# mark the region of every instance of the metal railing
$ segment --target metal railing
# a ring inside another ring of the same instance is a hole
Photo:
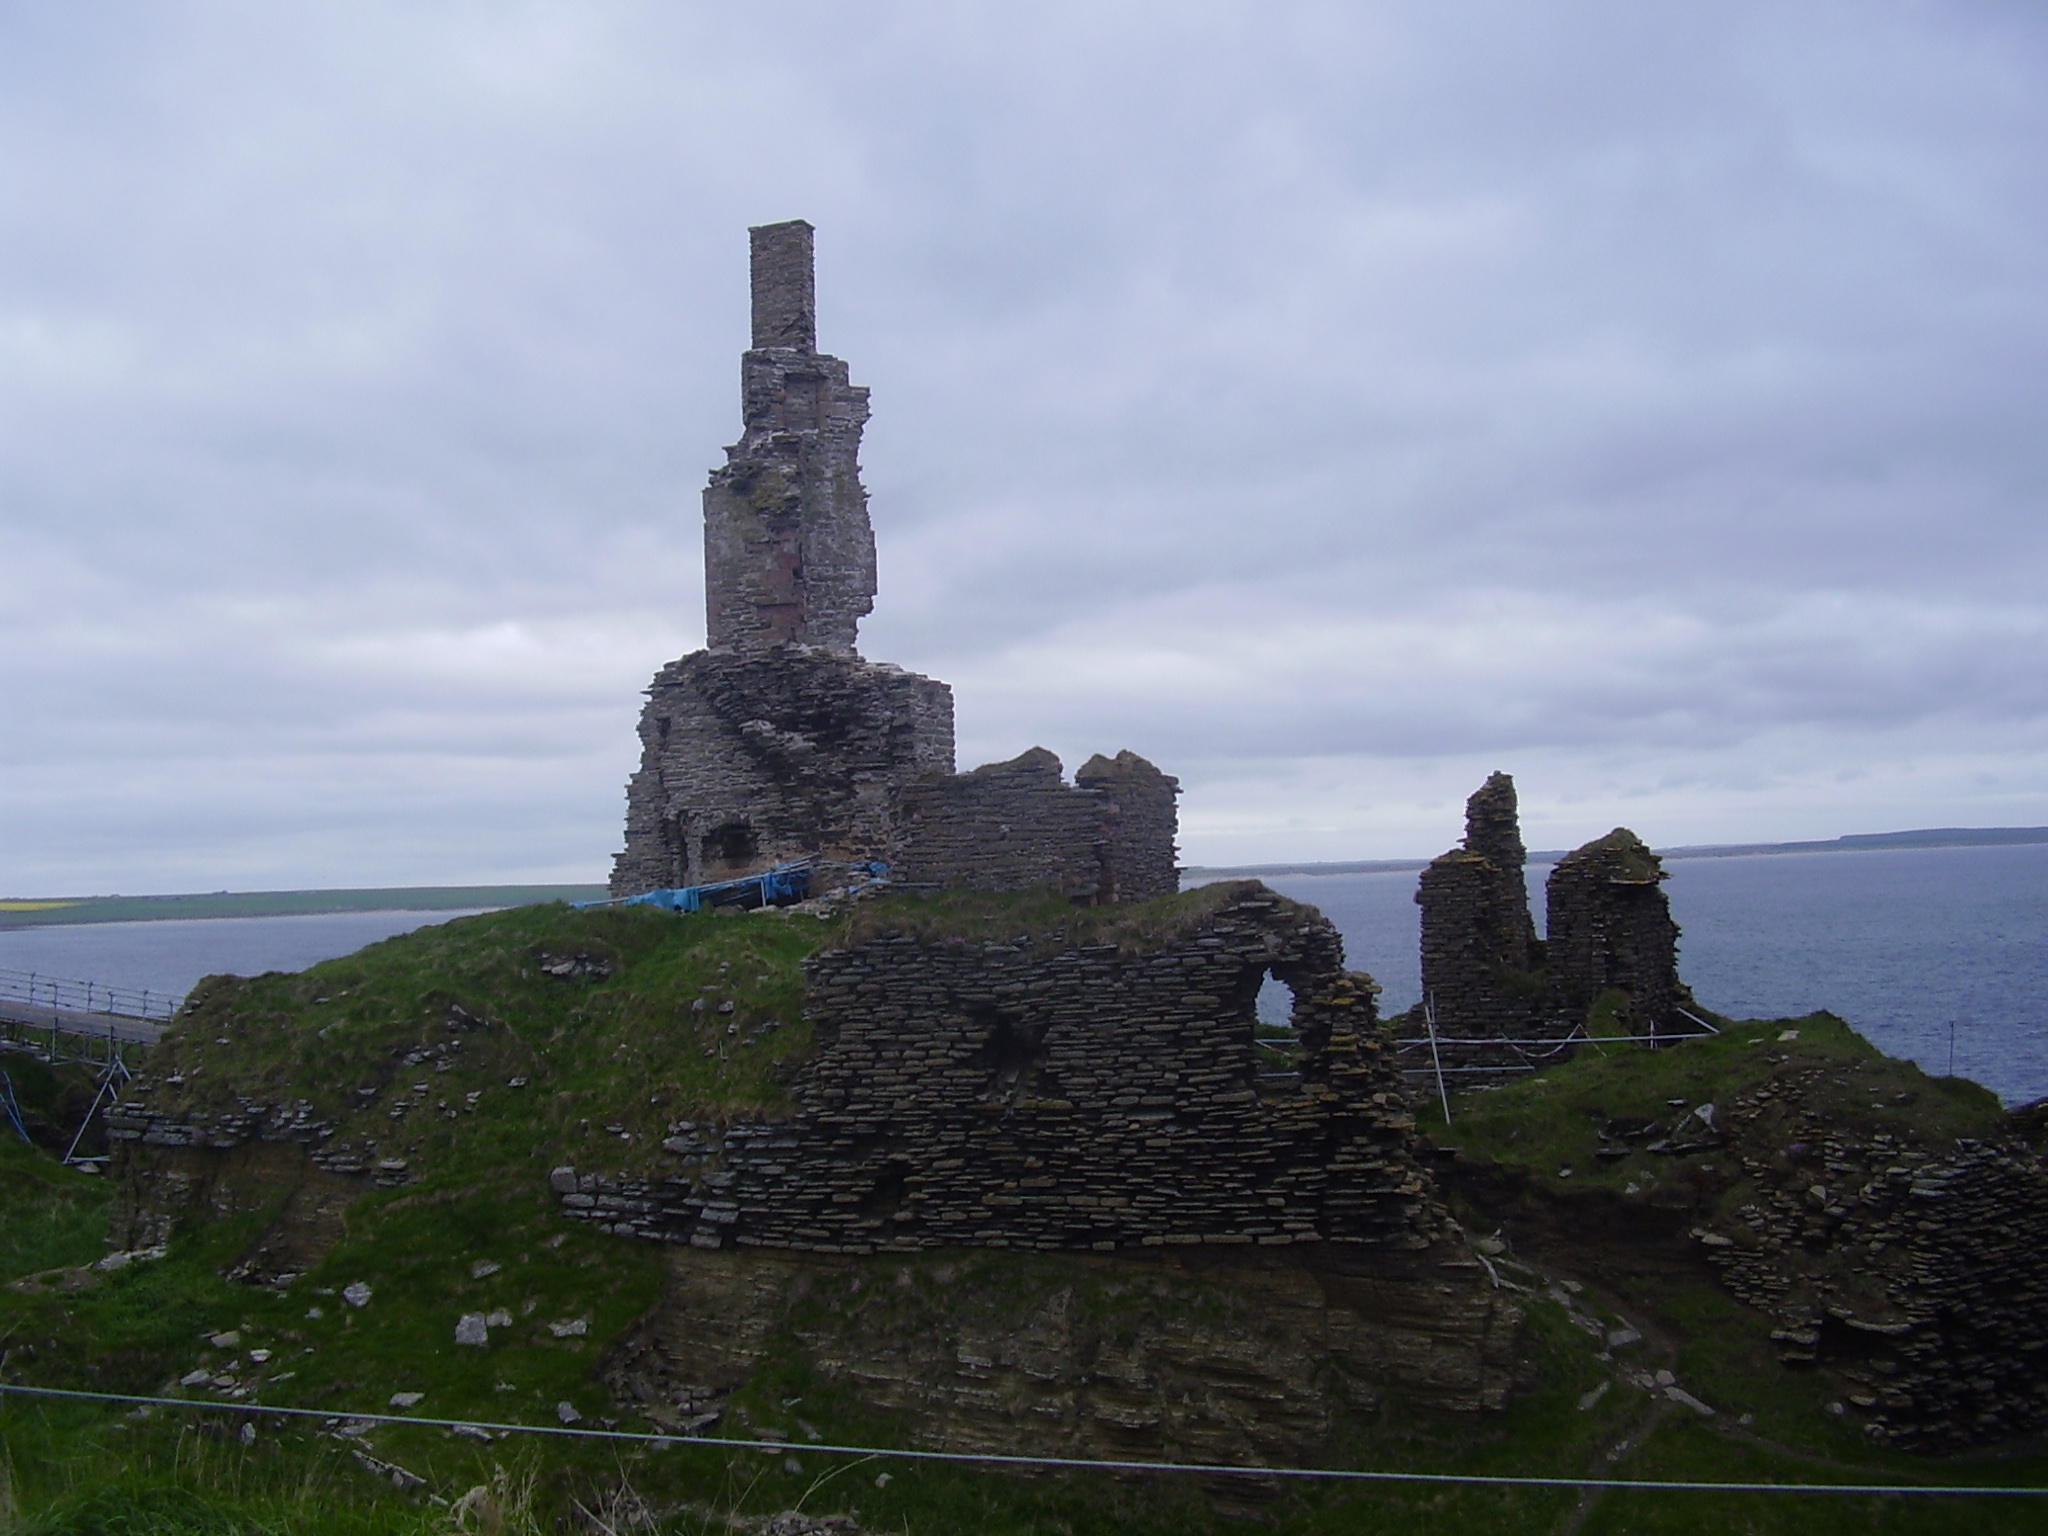
[[[1392,1042],[1396,1057],[1428,1050],[1428,1061],[1400,1062],[1398,1068],[1411,1078],[1434,1078],[1447,1125],[1451,1117],[1446,1080],[1450,1075],[1487,1075],[1533,1073],[1571,1048],[1582,1045],[1632,1044],[1665,1047],[1692,1036],[1679,1033],[1592,1036],[1581,1023],[1564,1035],[1535,1038],[1513,1038],[1489,1036],[1457,1037],[1442,1033],[1436,1024],[1433,994],[1426,994],[1423,1003],[1425,1035],[1397,1038]],[[1521,1059],[1514,1062],[1444,1064],[1442,1052],[1447,1048],[1506,1047]],[[1673,1011],[1698,1027],[1699,1035],[1720,1035],[1720,1028],[1684,1006],[1675,1006]]]
[[[183,995],[47,976],[40,973],[0,969],[0,1001],[66,1014],[94,1014],[164,1023],[174,1017],[185,1000]]]

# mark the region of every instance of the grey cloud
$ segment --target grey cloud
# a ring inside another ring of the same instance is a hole
[[[1044,741],[1069,754],[1129,742],[1183,772],[1193,856],[1315,839],[1324,857],[1427,850],[1474,769],[1530,766],[1536,815],[1604,793],[1663,820],[1654,837],[1830,834],[1844,810],[1911,821],[2048,820],[2043,651],[2044,116],[2048,23],[2015,6],[1513,5],[665,5],[620,3],[503,8],[144,6],[0,20],[0,693],[14,727],[0,747],[0,888],[598,874],[612,843],[638,687],[698,636],[696,488],[735,430],[745,224],[801,214],[820,226],[821,337],[876,393],[867,459],[884,579],[865,649],[956,682],[970,759]],[[140,740],[159,760],[107,766]]]

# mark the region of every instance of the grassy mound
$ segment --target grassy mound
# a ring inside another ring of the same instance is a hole
[[[727,1433],[776,1425],[792,1442],[770,1453],[656,1442],[538,1440],[422,1424],[364,1427],[350,1416],[380,1411],[468,1423],[644,1427],[612,1403],[597,1379],[602,1354],[660,1298],[667,1254],[563,1218],[545,1185],[553,1164],[645,1172],[678,1121],[786,1110],[786,1074],[806,1048],[801,961],[847,936],[849,918],[551,908],[507,911],[417,931],[299,974],[211,982],[150,1064],[146,1103],[164,1116],[302,1115],[388,1182],[348,1204],[327,1247],[287,1286],[231,1282],[285,1197],[192,1215],[163,1259],[92,1270],[108,1189],[21,1148],[0,1172],[0,1371],[10,1381],[173,1396],[209,1405],[195,1412],[0,1398],[0,1532],[81,1533],[731,1530],[776,1511],[853,1512],[869,1532],[1202,1532],[1248,1512],[1283,1532],[1644,1531],[1942,1531],[1956,1516],[1943,1502],[1642,1494],[1583,1501],[1572,1489],[1368,1485],[1215,1489],[1189,1477],[1003,1474],[956,1466],[851,1462],[811,1450],[812,1442],[901,1444],[906,1430],[784,1356],[772,1356],[729,1407]],[[1639,1349],[1728,1405],[1765,1400],[1787,1373],[1742,1349],[1743,1309],[1707,1290],[1649,1298],[1582,1293],[1503,1264],[1529,1314],[1527,1389],[1506,1413],[1481,1419],[1424,1415],[1392,1402],[1354,1417],[1327,1449],[1330,1465],[1493,1474],[2019,1481],[2048,1478],[2037,1462],[1941,1468],[1848,1442],[1812,1403],[1791,1402],[1745,1429],[1689,1414],[1614,1380],[1595,1329],[1647,1312],[1667,1321]],[[1605,1121],[1698,1101],[1795,1059],[1776,1027],[1680,1051],[1583,1061],[1509,1090],[1454,1100],[1452,1129],[1467,1151],[1573,1188],[1626,1189],[1627,1161],[1596,1157]],[[1034,898],[892,899],[857,909],[857,933],[1148,944],[1198,921],[1216,896],[1196,893],[1098,916]],[[1802,1020],[1796,1051],[1849,1073],[1851,1109],[1953,1137],[1984,1121],[1985,1103],[1962,1088],[1892,1078],[1844,1029]],[[989,1306],[1041,1282],[1046,1255],[932,1256]],[[2040,1508],[1993,1501],[1970,1509],[1986,1533],[2035,1529]],[[261,1422],[245,1444],[236,1403],[311,1407],[327,1418]],[[462,1314],[492,1318],[483,1346],[454,1342]],[[808,1305],[828,1310],[851,1302],[822,1283]]]

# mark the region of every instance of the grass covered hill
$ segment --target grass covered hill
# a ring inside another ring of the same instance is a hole
[[[874,1258],[826,1268],[708,1435],[784,1441],[770,1452],[675,1442],[545,1439],[360,1416],[651,1431],[605,1384],[608,1355],[660,1301],[674,1252],[565,1219],[547,1185],[555,1164],[644,1173],[684,1121],[786,1111],[788,1072],[809,1048],[802,961],[859,930],[1146,946],[1194,921],[1211,895],[1197,893],[1099,915],[1029,898],[950,902],[892,898],[837,916],[518,908],[423,929],[297,974],[210,982],[152,1058],[130,1114],[271,1136],[177,1165],[166,1154],[134,1199],[16,1144],[0,1166],[0,1378],[15,1383],[178,1398],[199,1411],[18,1397],[0,1398],[0,1532],[286,1533],[730,1530],[1051,1533],[1270,1529],[1286,1532],[1948,1531],[1960,1516],[1946,1501],[1421,1485],[1217,1485],[1189,1477],[1014,1472],[824,1455],[815,1444],[903,1445],[905,1425],[808,1370],[800,1338],[822,1327],[938,1326],[1059,1284],[1105,1332],[1125,1327],[1135,1308],[1206,1305],[1197,1291],[1147,1290],[1081,1259],[982,1251]],[[1938,1144],[2002,1133],[1995,1106],[1881,1060],[1839,1027],[1804,1021],[1650,1056],[1579,1060],[1512,1088],[1454,1100],[1438,1158],[1473,1231],[1509,1230],[1480,1246],[1528,1314],[1523,1391],[1497,1416],[1431,1415],[1392,1399],[1363,1407],[1330,1436],[1325,1465],[1393,1470],[1803,1481],[2048,1482],[2041,1459],[1931,1460],[1875,1444],[1831,1408],[1834,1385],[1781,1364],[1773,1316],[1736,1300],[1698,1263],[1614,1264],[1603,1241],[1574,1250],[1566,1198],[1626,1207],[1634,1157],[1663,1190],[1691,1186],[1646,1139],[1607,1159],[1616,1120],[1672,1118],[1671,1099],[1728,1103],[1807,1070],[1851,1073],[1856,1111]],[[2048,1506],[1987,1499],[1966,1512],[1985,1532],[2036,1530]],[[1651,1225],[1732,1219],[1742,1190],[1718,1186]],[[232,1410],[257,1403],[318,1409],[310,1420],[247,1420]],[[102,1265],[111,1228],[123,1252],[167,1239],[165,1252]],[[1665,1394],[1658,1370],[1715,1411],[1711,1418]],[[484,1342],[456,1342],[461,1319],[477,1318]],[[327,1171],[281,1150],[316,1148]]]

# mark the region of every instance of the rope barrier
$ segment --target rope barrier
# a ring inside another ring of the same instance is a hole
[[[0,1393],[261,1416],[316,1418],[336,1423],[397,1424],[453,1430],[697,1446],[716,1449],[797,1452],[933,1462],[1083,1470],[1379,1483],[1668,1492],[1841,1494],[1867,1496],[2048,1497],[2048,1487],[1863,1483],[1786,1483],[1473,1474],[1252,1466],[923,1450],[755,1439],[733,1439],[669,1433],[447,1419],[240,1403],[212,1403],[179,1398],[107,1393],[0,1383]]]

